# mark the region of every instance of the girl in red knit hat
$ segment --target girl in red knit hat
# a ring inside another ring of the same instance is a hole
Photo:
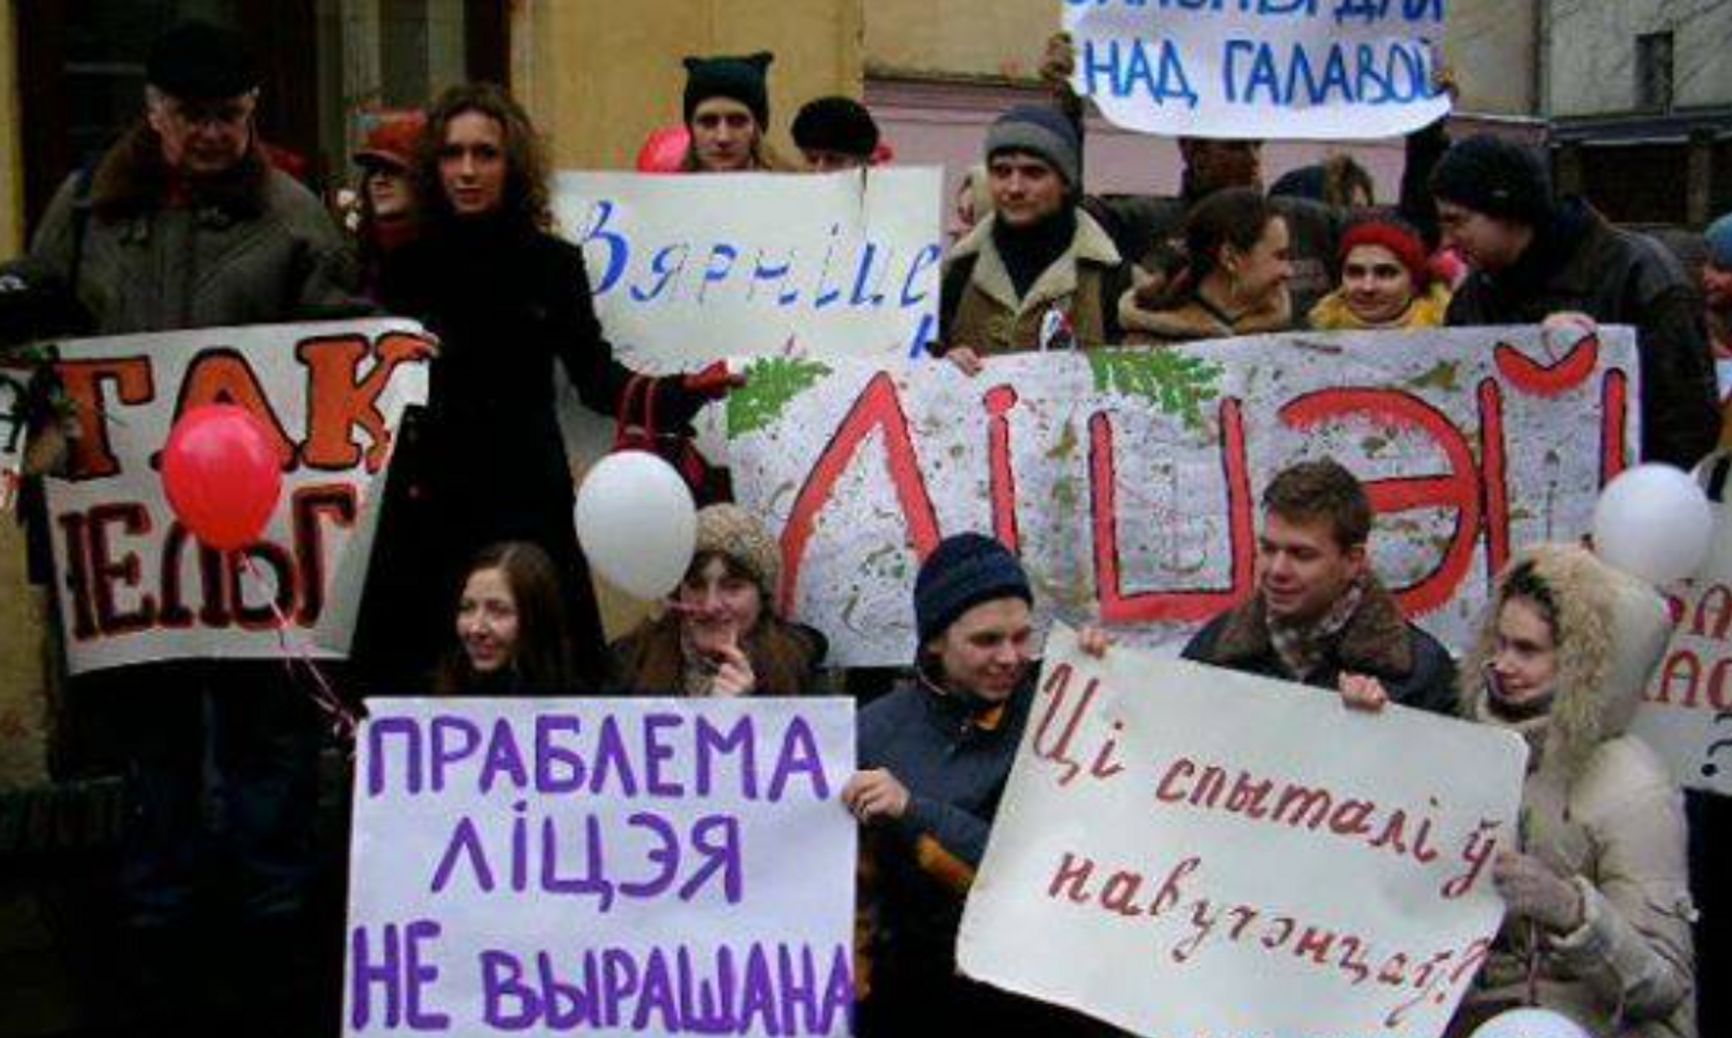
[[[1416,231],[1393,218],[1373,218],[1355,224],[1343,235],[1340,252],[1342,275],[1341,286],[1318,302],[1308,315],[1311,327],[1321,330],[1358,330],[1442,327],[1451,294],[1447,284],[1431,272],[1425,247]]]

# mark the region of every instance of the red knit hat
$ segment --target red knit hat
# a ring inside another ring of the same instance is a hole
[[[364,166],[380,166],[401,172],[406,171],[412,166],[417,145],[426,127],[426,114],[419,110],[395,110],[369,114],[373,124],[361,148],[354,155],[355,163]]]
[[[1409,272],[1416,292],[1426,289],[1432,277],[1424,244],[1417,233],[1402,224],[1387,219],[1369,219],[1352,225],[1344,234],[1341,240],[1339,256],[1342,264],[1357,245],[1376,245],[1389,250]]]

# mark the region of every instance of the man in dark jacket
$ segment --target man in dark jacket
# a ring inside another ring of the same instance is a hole
[[[916,578],[914,601],[919,643],[914,681],[865,707],[858,720],[859,770],[841,794],[844,803],[865,828],[863,872],[870,878],[861,902],[874,917],[862,976],[870,993],[861,1009],[858,1033],[864,1036],[952,1033],[1043,1036],[1087,1033],[1092,1026],[1068,1013],[967,980],[956,973],[954,949],[964,901],[987,840],[1021,738],[1034,692],[1032,590],[1018,560],[997,540],[966,532],[945,539],[924,562]],[[1105,651],[1098,632],[1084,632],[1084,651]]]
[[[1690,467],[1715,446],[1719,429],[1713,368],[1700,305],[1679,262],[1665,249],[1644,236],[1615,228],[1577,197],[1555,200],[1542,158],[1525,145],[1482,134],[1454,144],[1440,162],[1431,179],[1445,244],[1456,246],[1475,269],[1454,295],[1446,320],[1450,326],[1524,324],[1554,321],[1632,325],[1637,330],[1643,459]]]
[[[1367,551],[1373,511],[1363,487],[1350,472],[1332,460],[1299,463],[1277,474],[1264,491],[1256,592],[1251,599],[1213,619],[1186,646],[1183,656],[1196,661],[1333,690],[1353,684],[1374,684],[1398,704],[1445,714],[1455,712],[1455,667],[1445,649],[1429,635],[1404,619],[1394,598],[1371,573]]]

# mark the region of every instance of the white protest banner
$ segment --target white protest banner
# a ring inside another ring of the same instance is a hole
[[[300,635],[310,635],[329,606],[333,575],[352,535],[363,499],[382,484],[393,433],[407,405],[425,401],[431,344],[419,325],[402,319],[215,328],[61,342],[57,370],[78,413],[69,473],[48,483],[49,512],[68,662],[73,673],[145,661],[186,657],[277,657],[284,652],[278,610]],[[238,404],[262,419],[283,462],[283,496],[258,545],[226,555],[202,548],[177,521],[167,503],[156,461],[176,419],[191,407],[217,402]]]
[[[854,767],[853,704],[848,699],[375,699],[361,733],[355,779],[344,1032],[352,1036],[434,1030],[471,1037],[517,1033],[846,1035],[853,998],[852,937],[857,830],[836,799]]]
[[[1396,136],[1428,124],[1448,113],[1449,101],[1433,90],[1434,48],[1443,42],[1446,0],[1069,0],[1063,0],[1063,24],[1076,43],[1076,69],[1071,81],[1078,93],[1092,98],[1114,124],[1141,132],[1218,138],[1363,139]]]
[[[606,333],[628,365],[654,372],[688,370],[725,357],[791,353],[872,358],[884,363],[917,354],[936,333],[941,249],[941,170],[911,167],[823,175],[743,174],[684,176],[562,171],[555,179],[555,208],[561,230],[584,249],[596,307]]]
[[[1393,707],[1376,714],[1350,712],[1334,693],[1116,648],[1099,661],[1082,655],[1069,628],[1055,628],[1049,640],[1036,700],[959,932],[958,963],[970,977],[1091,1013],[1136,1033],[1164,1038],[1374,1036],[1436,1038],[1477,970],[1504,913],[1489,874],[1496,852],[1513,847],[1527,747],[1511,732]]]
[[[28,370],[0,365],[0,521],[13,513],[22,480],[27,430],[26,396],[29,374]]]
[[[1677,782],[1684,787],[1732,796],[1732,633],[1732,505],[1726,501],[1728,478],[1732,473],[1732,456],[1721,452],[1703,462],[1699,474],[1714,501],[1715,528],[1708,554],[1694,576],[1667,591],[1675,625],[1662,665],[1651,676],[1630,730],[1665,758]]]
[[[1494,576],[1517,545],[1575,538],[1588,530],[1599,487],[1629,461],[1637,441],[1634,337],[1628,328],[1607,328],[1558,357],[1533,327],[1254,337],[1153,349],[997,356],[972,380],[945,364],[889,372],[856,363],[764,358],[726,404],[735,494],[782,539],[784,604],[830,637],[834,664],[905,664],[914,646],[911,591],[916,564],[945,535],[969,529],[992,533],[1019,552],[1035,583],[1037,612],[1118,628],[1137,644],[1176,652],[1191,629],[1252,591],[1258,494],[1274,472],[1304,457],[1334,457],[1364,480],[1380,518],[1370,546],[1375,567],[1406,610],[1449,646],[1465,643]]]

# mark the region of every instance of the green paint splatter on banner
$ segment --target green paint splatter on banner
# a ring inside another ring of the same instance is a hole
[[[726,404],[727,437],[734,439],[767,428],[775,423],[792,400],[832,371],[829,367],[817,361],[783,357],[766,357],[755,361],[746,368],[747,384],[729,393]]]
[[[1218,381],[1224,370],[1222,366],[1170,349],[1136,350],[1097,350],[1085,351],[1093,373],[1095,391],[1143,398],[1152,403],[1164,414],[1180,418],[1189,429],[1203,428],[1202,404],[1219,397]]]
[[[1440,361],[1424,373],[1408,381],[1407,385],[1414,388],[1430,388],[1452,393],[1460,391],[1459,376],[1460,363],[1453,361]]]

